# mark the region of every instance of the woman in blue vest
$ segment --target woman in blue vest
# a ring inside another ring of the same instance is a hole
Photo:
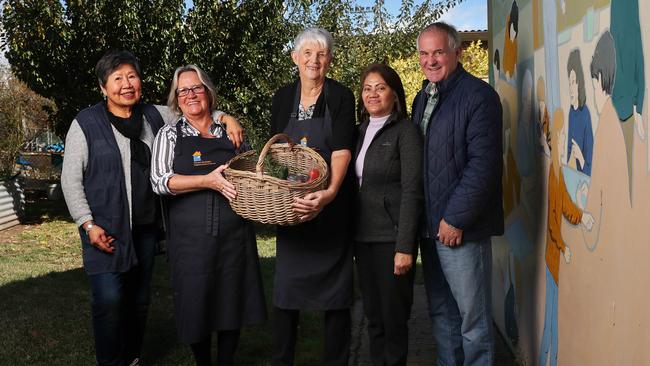
[[[216,103],[216,89],[204,71],[194,65],[180,67],[175,71],[168,100],[169,108],[178,114],[175,124],[166,125],[161,129],[154,142],[152,166],[152,183],[156,192],[167,197],[167,242],[171,272],[177,333],[180,341],[191,346],[197,366],[211,365],[211,334],[216,331],[218,347],[217,357],[219,366],[233,365],[241,326],[262,323],[267,317],[254,229],[252,223],[235,214],[228,203],[236,194],[234,186],[221,175],[226,162],[236,155],[236,147],[226,136],[224,126],[212,116]]]
[[[79,227],[84,268],[89,277],[92,291],[92,317],[97,365],[138,365],[150,299],[150,283],[153,265],[154,251],[160,220],[160,206],[150,184],[151,147],[156,134],[170,114],[166,108],[140,103],[142,88],[140,67],[136,57],[128,51],[109,51],[98,61],[95,70],[105,100],[80,112],[72,123],[66,138],[66,148],[61,181],[63,190],[70,214]]]

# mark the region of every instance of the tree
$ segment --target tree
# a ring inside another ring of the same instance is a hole
[[[463,50],[460,61],[465,69],[470,73],[477,77],[484,79],[487,79],[488,75],[489,61],[488,51],[481,46],[482,44],[481,40],[477,40],[470,43],[470,45]]]
[[[54,103],[30,90],[25,84],[12,75],[8,70],[3,68],[0,72],[0,179],[9,176],[13,173],[16,158],[23,143],[31,138],[30,131],[40,128],[47,128],[52,114],[57,110]]]
[[[140,58],[144,76],[144,98],[151,102],[164,102],[174,67],[193,62],[207,71],[219,89],[219,107],[241,118],[253,143],[258,146],[268,137],[271,96],[277,88],[295,78],[295,70],[290,57],[291,41],[304,26],[321,26],[331,31],[337,43],[331,76],[356,91],[360,72],[371,63],[399,59],[414,54],[417,32],[461,0],[426,1],[416,6],[412,0],[403,0],[399,14],[395,16],[388,13],[382,0],[369,9],[357,7],[353,0],[194,0],[194,7],[185,12],[183,0],[5,0],[2,18],[6,31],[1,34],[7,57],[16,75],[38,93],[55,101],[59,109],[55,119],[57,133],[63,136],[76,113],[101,98],[93,70],[95,64],[108,48],[129,49]]]
[[[58,0],[5,0],[3,15],[4,31],[2,35],[3,44],[7,49],[6,56],[16,76],[36,92],[54,101],[59,108],[55,120],[55,130],[62,137],[65,133],[77,112],[101,99],[98,83],[94,74],[94,64],[110,48],[133,50],[140,59],[144,73],[144,99],[158,101],[167,88],[169,76],[178,62],[184,47],[178,47],[177,40],[181,39],[182,17],[184,10],[184,0],[155,0],[145,1],[123,0],[71,0],[63,2]]]
[[[293,64],[287,53],[287,43],[291,35],[290,25],[284,17],[285,7],[283,1],[277,0],[264,1],[260,0],[239,1],[231,0],[216,2],[212,0],[195,0],[193,9],[188,12],[183,31],[187,46],[182,63],[195,63],[207,72],[219,89],[219,108],[238,116],[246,128],[248,138],[253,146],[260,147],[267,141],[270,121],[271,98],[274,91],[291,78]]]

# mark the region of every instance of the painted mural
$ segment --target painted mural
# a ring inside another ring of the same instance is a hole
[[[648,89],[650,61],[650,0],[489,0],[491,82],[501,97],[503,108],[504,209],[506,216],[506,234],[496,240],[493,249],[494,266],[493,277],[495,320],[522,363],[528,365],[650,365],[650,251],[650,150],[648,146]]]

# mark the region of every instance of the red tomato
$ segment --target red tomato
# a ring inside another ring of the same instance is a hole
[[[313,168],[309,173],[309,181],[312,181],[316,179],[320,176],[320,173],[318,169],[317,168]]]

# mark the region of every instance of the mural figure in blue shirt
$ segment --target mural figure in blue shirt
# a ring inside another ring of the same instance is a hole
[[[570,52],[567,64],[567,71],[569,82],[569,95],[570,105],[568,118],[569,124],[568,129],[566,157],[568,155],[567,165],[589,176],[591,175],[592,158],[593,148],[593,135],[591,117],[590,112],[586,104],[585,83],[579,48]]]

